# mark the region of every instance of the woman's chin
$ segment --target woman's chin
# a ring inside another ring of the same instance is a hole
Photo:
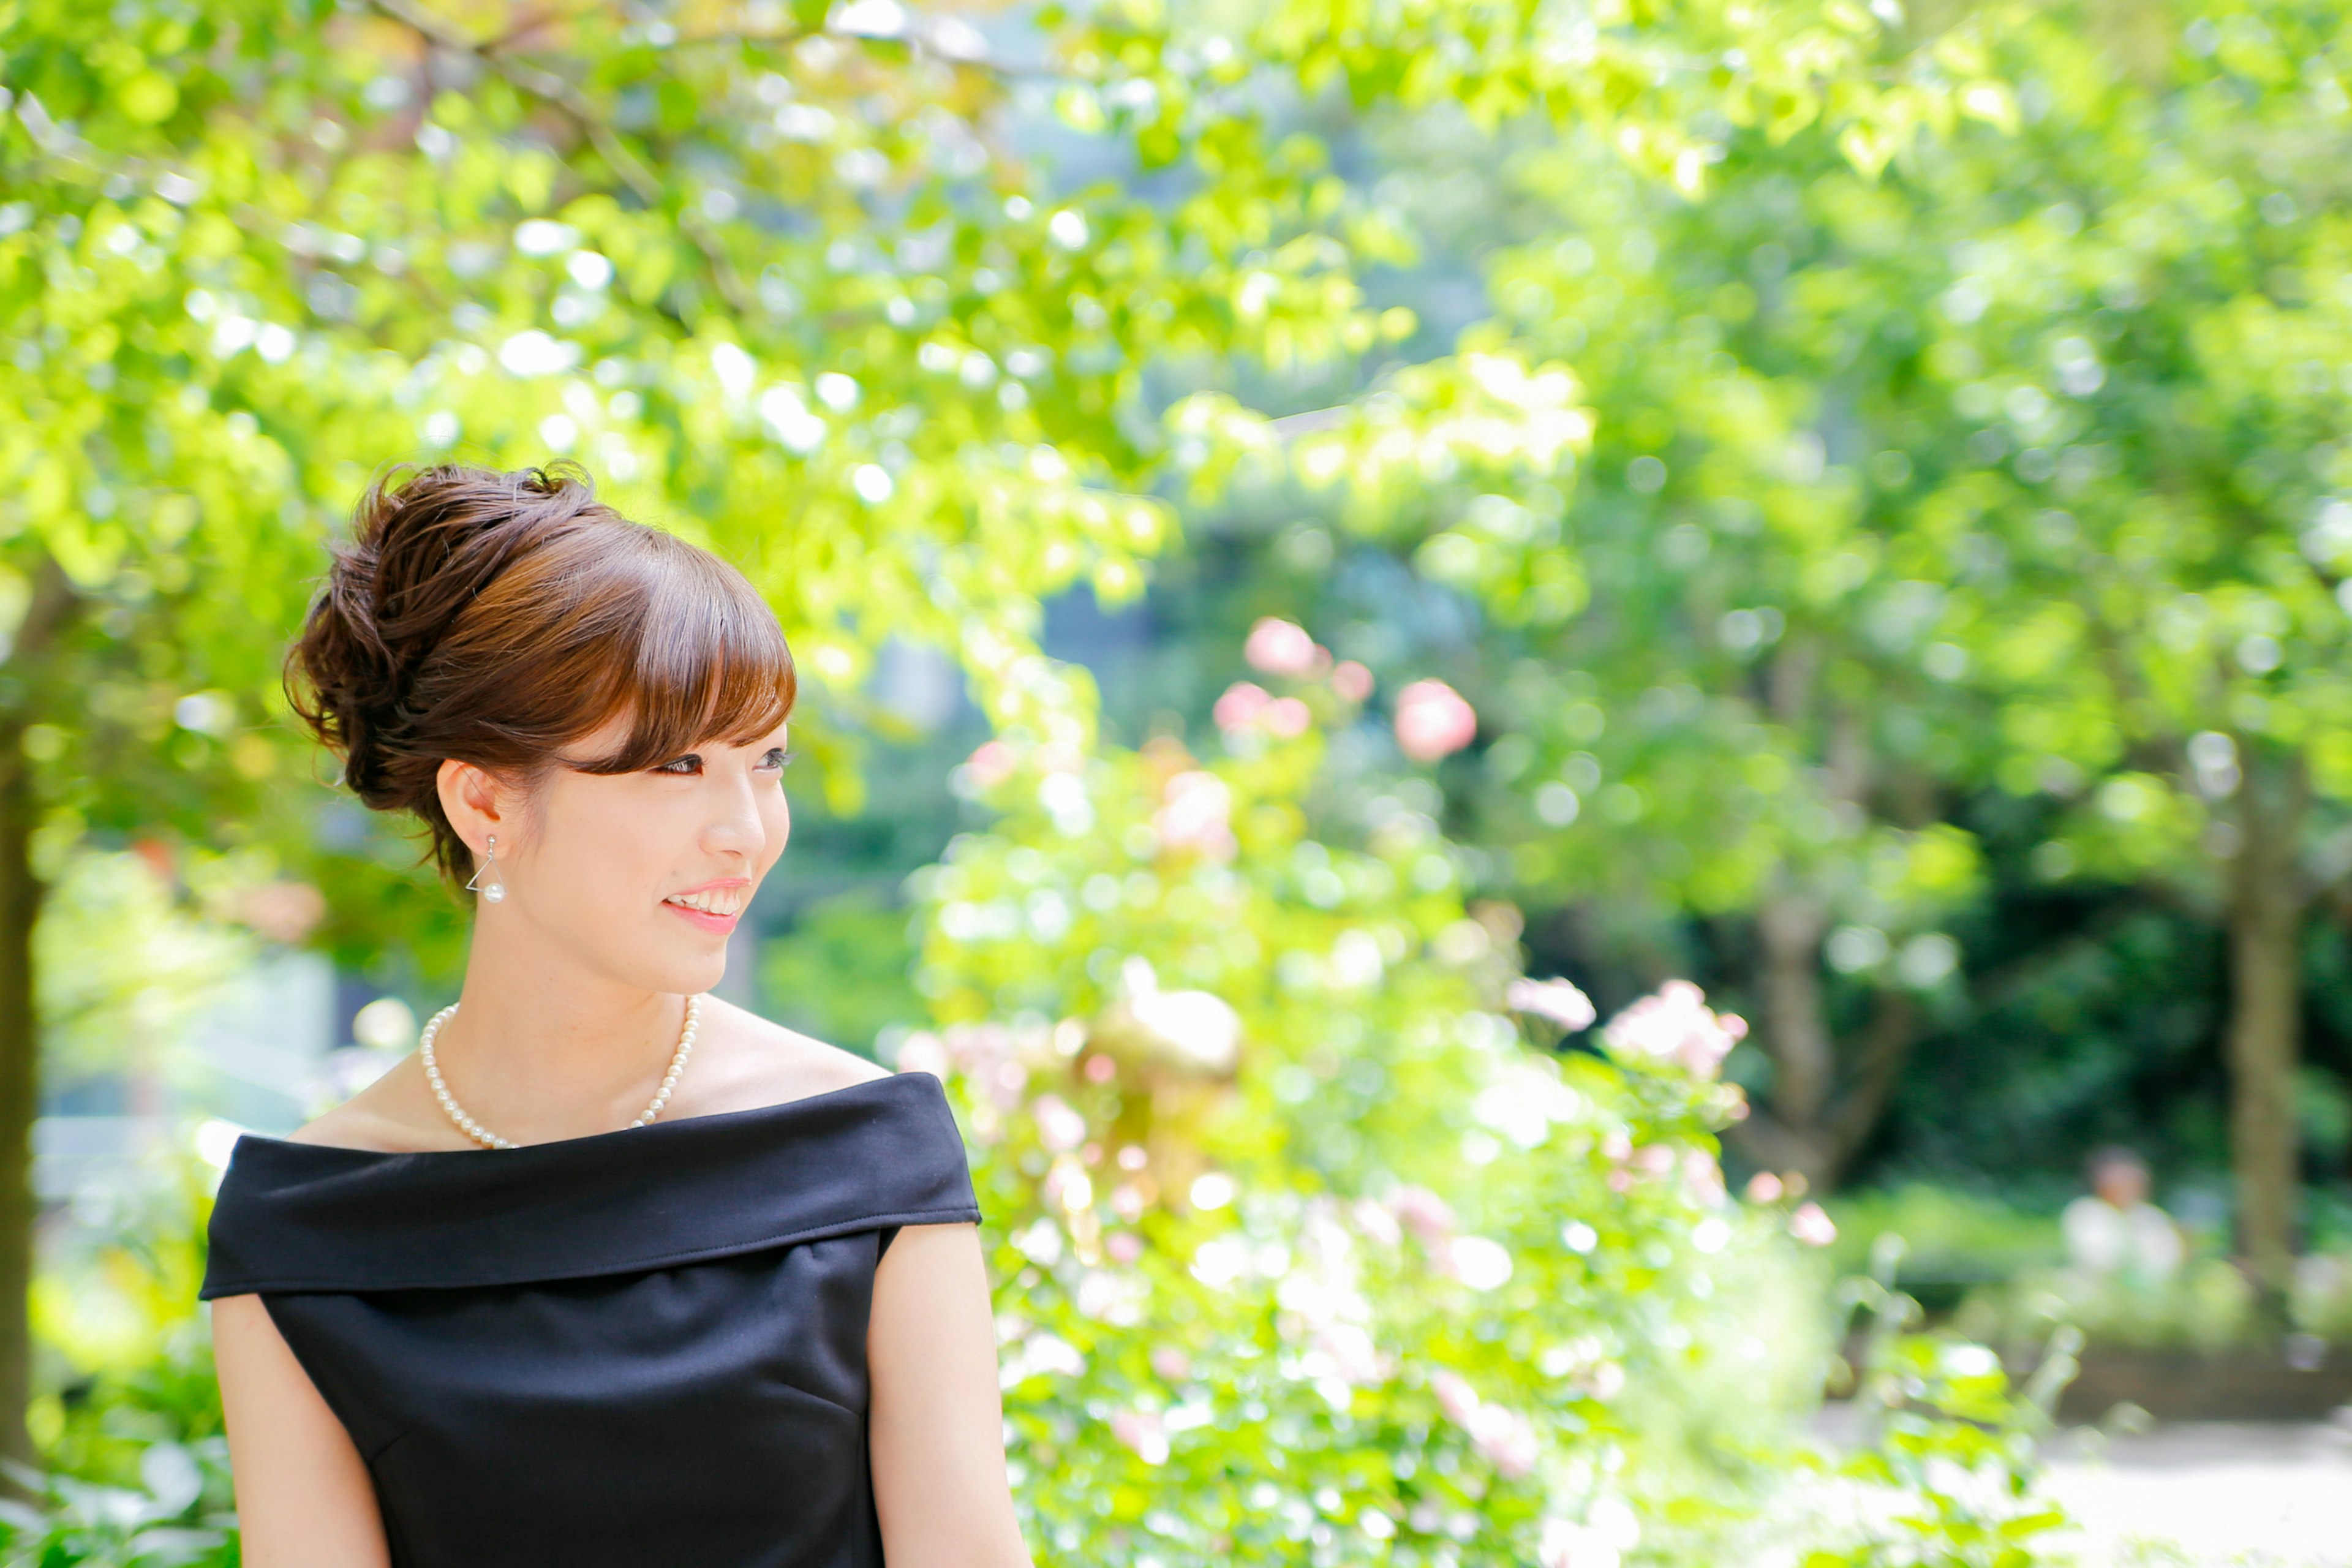
[[[722,981],[728,968],[726,939],[667,931],[627,952],[604,953],[606,973],[629,986],[658,994],[693,995],[711,991]]]

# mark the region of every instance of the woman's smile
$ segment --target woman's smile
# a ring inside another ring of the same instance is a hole
[[[746,879],[724,879],[667,896],[662,901],[664,906],[699,929],[716,933],[731,932],[749,901],[753,888]]]

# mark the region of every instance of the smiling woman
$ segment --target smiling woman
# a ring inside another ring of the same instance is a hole
[[[289,1140],[242,1139],[220,1190],[207,1281],[247,1562],[254,1568],[518,1563],[772,1565],[1025,1563],[1004,1480],[992,1317],[962,1143],[935,1078],[899,1076],[704,995],[724,973],[728,936],[788,840],[785,731],[796,692],[792,658],[773,616],[742,575],[710,553],[612,512],[574,470],[504,473],[444,466],[373,489],[289,660],[289,692],[366,805],[419,817],[442,871],[479,899],[463,993],[427,1026],[417,1055]]]

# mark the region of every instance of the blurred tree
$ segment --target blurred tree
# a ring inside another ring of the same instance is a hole
[[[1397,116],[1461,110],[1484,126],[1530,115],[1604,123],[1636,163],[1695,184],[1717,121],[1822,122],[1864,158],[1974,89],[1902,56],[1873,16],[1843,0],[1760,10],[1727,0],[1686,0],[1610,23],[1440,1],[1333,25],[1304,0],[1213,17],[1136,4],[993,28],[883,1],[692,0],[652,13],[585,0],[549,6],[195,0],[105,7],[33,0],[2,22],[10,201],[0,206],[1,510],[12,637],[0,734],[0,1452],[21,1457],[28,1131],[36,1108],[29,944],[41,884],[35,839],[174,813],[187,833],[230,837],[270,828],[247,808],[268,796],[298,846],[311,811],[275,737],[271,669],[334,519],[386,458],[457,456],[505,463],[573,453],[611,479],[621,505],[728,549],[769,589],[812,677],[848,712],[873,647],[892,633],[956,648],[995,721],[1083,745],[1087,692],[1034,651],[1035,597],[1085,576],[1109,599],[1132,593],[1169,521],[1147,491],[1171,454],[1215,473],[1222,405],[1191,405],[1170,443],[1142,382],[1147,363],[1349,363],[1412,323],[1365,309],[1355,275],[1406,251],[1391,216],[1328,175],[1324,148],[1282,124],[1283,106],[1328,91]],[[1417,426],[1438,447],[1532,423],[1539,447],[1560,433],[1512,398],[1527,383],[1442,362],[1426,371]],[[341,931],[418,906],[362,857],[333,887]],[[1040,164],[1043,96],[1078,142],[1051,142],[1090,184]],[[810,734],[836,792],[855,790],[838,722]]]
[[[2215,908],[2229,933],[2233,1124],[2242,1247],[2269,1287],[2284,1286],[2297,1181],[2293,1098],[2304,911],[2352,865],[2346,822],[2347,604],[2336,591],[2352,559],[2352,479],[2344,436],[2352,398],[2341,182],[2352,163],[2341,6],[2226,4],[2187,9],[2157,42],[2083,18],[2030,17],[2003,33],[1997,70],[2021,90],[2017,132],[1909,146],[1879,183],[1758,135],[1735,143],[1703,210],[1607,175],[1590,150],[1535,148],[1503,174],[1521,224],[1566,228],[1487,256],[1485,283],[1501,312],[1465,340],[1575,358],[1600,423],[1590,469],[1570,496],[1453,485],[1363,512],[1410,547],[1422,575],[1470,594],[1496,622],[1478,649],[1480,708],[1496,722],[1486,776],[1508,788],[1479,838],[1518,842],[1518,879],[1691,911],[1752,910],[1754,991],[1775,1069],[1766,1114],[1742,1131],[1758,1157],[1833,1174],[1879,1114],[1917,1015],[1906,992],[1937,987],[1958,951],[1935,924],[1972,887],[1974,847],[1954,823],[1958,792],[1986,785],[2062,807],[2040,873],[2158,879]],[[1822,959],[1876,995],[1838,1049],[1822,985]]]
[[[1418,287],[1433,297],[1470,277],[1484,305],[1459,342],[1466,363],[1574,364],[1552,411],[1596,426],[1576,474],[1362,460],[1380,401],[1279,424],[1292,476],[1337,497],[1261,542],[1254,613],[1291,611],[1388,676],[1442,671],[1471,693],[1489,744],[1444,775],[1478,816],[1463,836],[1510,851],[1498,879],[1626,951],[1698,915],[1721,968],[1744,979],[1772,1066],[1760,1113],[1736,1135],[1759,1161],[1833,1177],[1869,1136],[1921,1031],[1961,1026],[1953,926],[1979,893],[1979,803],[2002,795],[2056,824],[2032,860],[2042,880],[2156,881],[2229,930],[2234,1136],[2245,1253],[2274,1286],[2288,1255],[2296,1166],[2292,1095],[2303,911],[2352,864],[2340,821],[2345,606],[2335,594],[2352,552],[2341,185],[2347,132],[2340,5],[2226,4],[2000,18],[1934,47],[1955,77],[2017,83],[1965,100],[1993,129],[1901,144],[1882,178],[1759,128],[1726,138],[1703,205],[1620,174],[1612,149],[1539,125],[1501,141],[1433,127],[1368,159],[1417,229],[1466,237]],[[1418,591],[1334,556],[1320,520],[1412,565]],[[1252,503],[1268,522],[1296,515],[1301,497],[1275,484]],[[1387,407],[1412,406],[1411,371]]]
[[[2269,1292],[2284,1292],[2292,1257],[2298,1174],[2294,1095],[2305,913],[2352,866],[2351,596],[2338,592],[2352,561],[2352,297],[2345,288],[2347,169],[2352,169],[2352,21],[2339,5],[2222,3],[2186,11],[2175,48],[2119,58],[2052,19],[2019,39],[2026,121],[2014,155],[1930,153],[1920,184],[1947,217],[1951,271],[1919,350],[1921,443],[1892,429],[1887,446],[1917,468],[1921,576],[1951,585],[1941,625],[1969,657],[1973,686],[1996,704],[1995,780],[2011,794],[2045,790],[2066,807],[2035,863],[2053,882],[2077,873],[2157,879],[2216,910],[2229,939],[2231,1124],[2241,1247]]]

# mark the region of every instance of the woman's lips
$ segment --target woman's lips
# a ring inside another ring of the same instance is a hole
[[[720,915],[665,900],[661,906],[702,931],[720,934],[730,932],[740,922],[740,913]]]

